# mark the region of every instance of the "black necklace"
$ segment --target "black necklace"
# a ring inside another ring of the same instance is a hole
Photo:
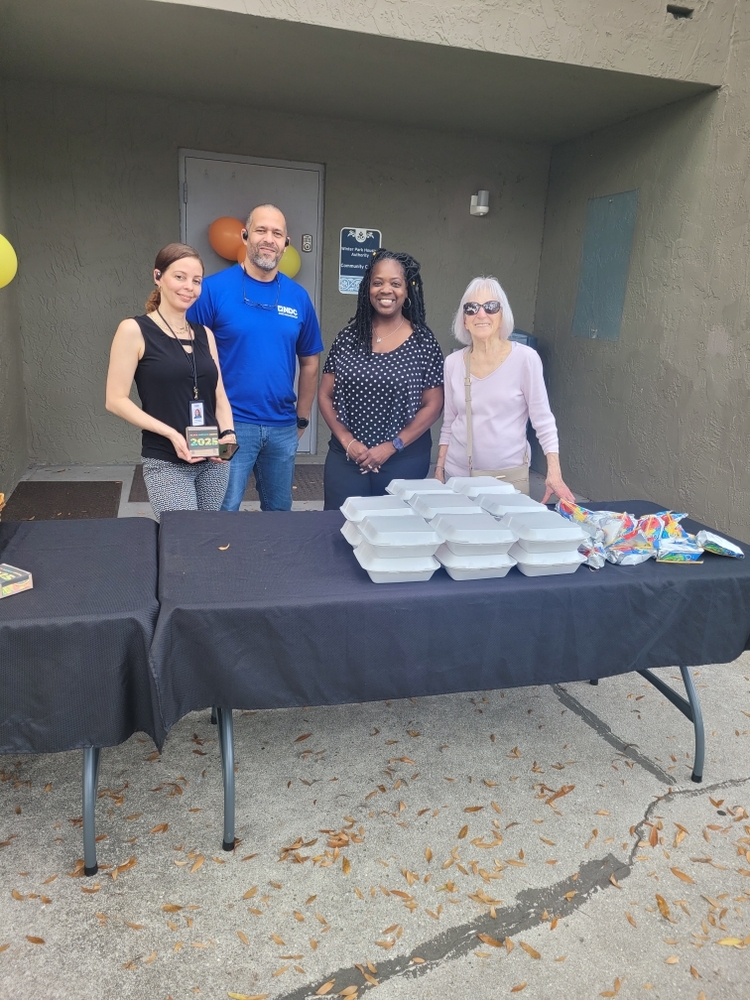
[[[186,358],[191,368],[193,379],[193,398],[197,400],[199,395],[196,357],[195,359],[196,343],[194,333],[191,326],[190,331],[192,335],[190,339],[185,341],[179,338],[171,326],[157,307],[156,311],[172,335],[172,337],[178,344],[181,352]],[[185,348],[184,343],[192,344],[192,351],[188,352]]]

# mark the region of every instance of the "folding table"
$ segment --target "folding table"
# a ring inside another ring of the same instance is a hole
[[[335,704],[586,680],[637,671],[652,683],[692,721],[695,732],[694,781],[702,778],[704,745],[699,700],[688,669],[691,665],[731,662],[750,646],[750,558],[741,560],[705,555],[702,564],[657,564],[652,560],[634,567],[607,565],[597,572],[581,566],[573,575],[526,578],[513,568],[504,579],[456,582],[439,569],[429,582],[375,585],[360,567],[339,530],[344,520],[338,512],[238,513],[165,513],[160,530],[159,616],[152,649],[152,661],[166,730],[188,712],[217,705],[225,800],[223,848],[234,845],[234,790],[232,710]],[[641,515],[662,509],[647,501],[613,501],[589,506]],[[683,698],[650,670],[662,666],[680,667],[688,698]],[[703,527],[686,520],[688,531]]]
[[[0,561],[32,572],[34,589],[0,599],[0,754],[50,753],[83,748],[83,826],[85,874],[96,874],[95,809],[100,748],[121,743],[137,731],[147,732],[160,746],[165,735],[153,695],[148,656],[157,614],[157,525],[148,518],[0,523]]]

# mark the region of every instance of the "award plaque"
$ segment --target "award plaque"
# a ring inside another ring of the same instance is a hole
[[[186,436],[188,447],[192,457],[219,457],[218,426],[192,426],[186,427]]]
[[[31,573],[8,564],[0,563],[0,598],[4,598],[33,588],[33,579]]]

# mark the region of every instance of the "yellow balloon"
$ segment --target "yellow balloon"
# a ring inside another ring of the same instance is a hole
[[[290,278],[295,278],[301,267],[301,258],[299,252],[290,244],[285,250],[279,265],[279,271]]]
[[[5,237],[0,234],[0,288],[4,287],[10,283],[16,275],[18,263],[16,254],[11,244]]]

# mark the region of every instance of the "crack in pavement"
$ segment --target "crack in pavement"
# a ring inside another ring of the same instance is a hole
[[[546,910],[550,916],[568,916],[587,902],[596,892],[612,887],[611,875],[618,881],[630,876],[631,867],[610,853],[602,858],[584,862],[580,867],[576,878],[571,876],[548,887],[523,890],[519,893],[513,906],[498,910],[495,920],[488,914],[474,922],[453,927],[416,946],[413,952],[425,962],[414,965],[411,956],[401,956],[377,963],[377,977],[380,984],[398,977],[416,979],[444,963],[462,957],[482,945],[477,936],[480,932],[501,941],[543,923],[542,915]],[[327,974],[321,981],[335,980],[338,988],[357,984],[360,992],[375,987],[363,981],[361,973],[352,966]],[[307,1000],[316,996],[314,986],[303,986],[283,995],[279,1000]],[[565,895],[571,892],[576,894],[569,899]]]
[[[750,778],[735,778],[709,785],[674,790],[670,783],[669,791],[653,798],[633,831],[633,844],[627,861],[621,861],[610,853],[582,864],[575,879],[572,875],[548,887],[523,890],[518,894],[515,904],[498,911],[495,919],[488,914],[474,922],[453,927],[416,946],[414,952],[423,962],[415,965],[411,956],[401,956],[377,963],[377,978],[380,984],[399,978],[417,979],[444,963],[464,956],[482,944],[477,934],[486,934],[500,941],[543,923],[543,914],[546,910],[549,916],[569,916],[584,905],[597,892],[612,887],[611,876],[620,883],[632,873],[643,829],[657,807],[680,797],[709,796],[718,791],[741,786],[750,782]],[[338,987],[357,985],[360,994],[374,986],[362,981],[362,974],[354,966],[333,971],[321,978],[323,982],[333,979]],[[317,995],[313,986],[305,985],[283,995],[279,1000],[311,1000]],[[600,724],[612,738],[607,741],[630,755],[628,746],[614,736],[605,724]],[[647,769],[666,782],[671,780],[644,758]],[[574,700],[567,692],[561,691],[563,704]],[[574,712],[579,708],[588,715],[595,716],[575,701]],[[576,893],[570,900],[565,897],[570,891]]]
[[[642,829],[649,820],[657,806],[664,803],[669,803],[678,798],[692,798],[702,796],[709,796],[713,793],[730,788],[739,787],[750,782],[750,778],[736,778],[727,780],[710,785],[703,785],[699,787],[687,787],[683,789],[671,789],[663,795],[656,796],[646,810],[642,819],[634,828],[635,838],[634,845],[630,853],[628,865],[632,867],[636,851],[640,850],[639,844]]]
[[[552,689],[560,702],[577,715],[611,746],[629,758],[663,783],[671,787],[675,784],[675,778],[660,768],[650,759],[635,749],[635,744],[625,742],[619,738],[605,722],[576,699],[562,685],[552,685]]]

